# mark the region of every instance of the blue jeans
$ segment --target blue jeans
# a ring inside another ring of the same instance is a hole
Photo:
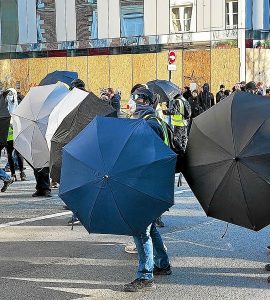
[[[0,179],[4,181],[9,181],[11,179],[9,175],[2,169],[0,167]]]
[[[170,264],[168,256],[161,237],[155,225],[151,223],[147,228],[145,232],[139,236],[133,236],[136,246],[138,253],[139,259],[139,263],[137,275],[137,278],[151,280],[153,279],[153,271],[154,265],[159,268],[163,269],[167,268]]]

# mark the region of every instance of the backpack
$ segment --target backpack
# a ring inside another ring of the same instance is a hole
[[[185,151],[180,143],[178,138],[176,138],[172,129],[167,123],[158,117],[153,115],[148,115],[143,118],[146,120],[155,119],[161,126],[163,131],[164,139],[165,144],[174,152],[175,152],[177,156],[177,160],[175,172],[176,173],[182,172],[183,160]]]

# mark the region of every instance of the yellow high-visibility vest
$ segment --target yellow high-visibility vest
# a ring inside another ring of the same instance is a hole
[[[187,122],[184,118],[184,111],[185,109],[183,101],[177,99],[176,101],[179,101],[180,110],[179,114],[176,114],[172,116],[172,125],[175,126],[183,127],[187,126]]]

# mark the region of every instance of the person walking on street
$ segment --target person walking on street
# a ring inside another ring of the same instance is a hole
[[[224,93],[225,91],[225,85],[221,84],[223,85],[220,85],[220,89],[218,93],[216,95],[216,103],[220,102],[222,100],[226,97]]]
[[[11,172],[11,176],[15,182],[17,179],[15,172],[15,166],[13,154],[14,150],[17,158],[18,165],[20,173],[20,177],[22,181],[26,181],[26,176],[24,172],[23,161],[23,160],[21,156],[14,148],[14,144],[13,129],[12,119],[11,118],[8,134],[7,141],[5,147],[7,151],[8,160],[9,166]],[[18,106],[17,92],[14,88],[9,88],[2,94],[4,95],[7,106],[7,108],[10,114],[12,114]]]
[[[205,111],[209,109],[210,108],[215,105],[214,98],[213,94],[210,92],[210,88],[208,83],[205,83],[203,86],[203,91],[201,92],[200,93],[198,97],[200,105],[203,109]]]
[[[145,232],[138,236],[134,236],[133,238],[137,248],[139,261],[137,274],[137,278],[124,286],[124,291],[129,292],[148,291],[156,288],[153,280],[155,275],[169,275],[172,273],[170,263],[167,252],[161,237],[153,221],[146,229]],[[163,141],[165,138],[162,127],[158,121],[157,117],[155,116],[154,103],[154,95],[149,89],[142,87],[134,91],[133,96],[136,103],[136,109],[132,117],[137,119],[144,118],[153,130],[153,134],[157,134]]]

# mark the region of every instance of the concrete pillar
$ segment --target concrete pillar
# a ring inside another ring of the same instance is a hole
[[[264,0],[253,0],[253,30],[262,30],[264,27]]]

